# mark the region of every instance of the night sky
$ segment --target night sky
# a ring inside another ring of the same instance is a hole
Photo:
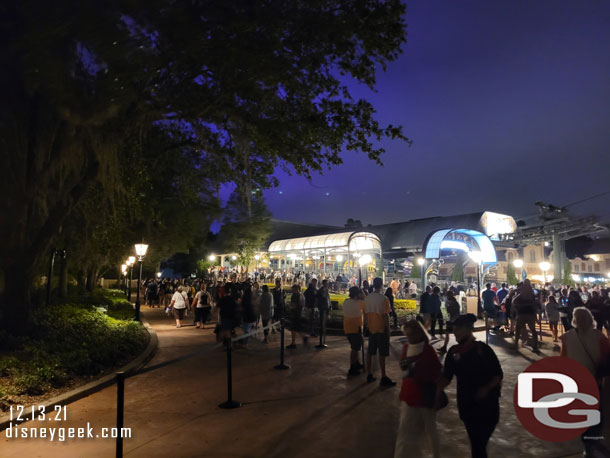
[[[385,142],[384,168],[377,166],[362,154],[344,154],[345,164],[309,181],[277,171],[281,186],[264,193],[274,217],[291,221],[342,225],[349,216],[369,224],[488,210],[511,214],[518,218],[538,213],[533,203],[537,200],[563,205],[609,190],[610,152],[610,2],[567,0],[479,0],[475,1],[421,0],[407,2],[408,37],[399,60],[389,65],[387,73],[379,73],[376,94],[353,84],[354,94],[368,98],[377,109],[380,122],[402,124],[406,135],[414,141],[411,147],[399,142]],[[596,213],[606,221],[610,219],[610,194],[570,208],[577,214]]]

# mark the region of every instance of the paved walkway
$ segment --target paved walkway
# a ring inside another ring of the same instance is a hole
[[[132,427],[133,437],[125,440],[124,455],[131,457],[392,457],[398,419],[398,388],[382,389],[376,384],[366,384],[363,377],[347,379],[348,349],[346,339],[338,336],[328,337],[328,349],[321,351],[302,347],[287,353],[287,362],[293,367],[286,371],[273,370],[279,356],[279,337],[275,336],[268,346],[254,340],[248,349],[234,352],[234,397],[244,403],[244,408],[226,411],[216,406],[226,399],[226,353],[216,348],[212,329],[201,330],[190,326],[177,329],[161,310],[144,308],[144,314],[159,334],[159,350],[148,366],[153,366],[201,349],[208,352],[128,379],[125,394],[125,427]],[[517,374],[539,356],[524,348],[517,354],[503,348],[503,339],[492,338],[505,373],[500,422],[489,446],[490,457],[580,457],[581,449],[578,441],[556,444],[541,441],[525,432],[516,418],[512,405],[512,393]],[[68,439],[62,443],[41,439],[9,439],[1,432],[0,457],[114,457],[115,443],[113,439]],[[115,423],[116,387],[111,387],[67,406],[67,419],[52,426],[81,427],[90,422],[96,434],[103,427],[113,427]],[[438,414],[442,455],[448,457],[470,457],[467,436],[457,414],[454,382],[448,390],[451,405]],[[394,337],[391,348],[394,355],[389,362],[389,375],[398,381],[397,355],[401,344]],[[542,350],[548,355],[559,354],[548,342]],[[38,422],[29,422],[22,426],[43,426]]]

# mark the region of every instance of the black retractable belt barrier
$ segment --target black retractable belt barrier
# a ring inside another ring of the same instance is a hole
[[[238,401],[232,400],[232,359],[231,355],[232,351],[232,341],[230,338],[226,340],[227,345],[226,349],[227,355],[227,401],[220,404],[219,403],[219,407],[225,409],[232,409],[241,407],[243,405]]]
[[[116,450],[116,458],[122,458],[123,454],[123,446],[122,431],[124,424],[124,392],[125,372],[117,372],[117,422],[116,420],[117,427]]]
[[[326,328],[324,320],[324,317],[327,312],[328,311],[320,311],[320,327],[319,344],[315,346],[315,348],[322,349],[327,348],[327,346],[325,343],[325,338]]]
[[[284,318],[280,318],[280,344],[281,342],[280,349],[280,364],[273,367],[276,369],[283,370],[285,370],[290,368],[290,366],[285,364],[284,362],[285,346],[284,347],[285,337]]]

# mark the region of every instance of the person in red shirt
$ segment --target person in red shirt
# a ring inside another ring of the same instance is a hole
[[[442,367],[436,352],[429,342],[428,335],[417,320],[412,320],[403,325],[403,331],[407,338],[407,342],[403,347],[400,366],[403,371],[402,387],[400,393],[400,420],[395,449],[394,458],[400,458],[404,457],[415,458],[421,456],[423,439],[427,438],[433,457],[440,457],[439,442],[436,424],[436,412],[434,408],[437,386],[437,382],[440,377]]]

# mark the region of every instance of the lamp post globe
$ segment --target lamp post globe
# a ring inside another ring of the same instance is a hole
[[[139,272],[137,288],[136,293],[135,316],[135,320],[140,322],[140,293],[142,277],[142,268],[143,260],[146,254],[148,248],[147,244],[142,243],[140,244],[135,244],[135,249],[139,264]]]
[[[519,269],[522,268],[524,263],[523,260],[519,259],[515,259],[513,262],[514,267]]]

